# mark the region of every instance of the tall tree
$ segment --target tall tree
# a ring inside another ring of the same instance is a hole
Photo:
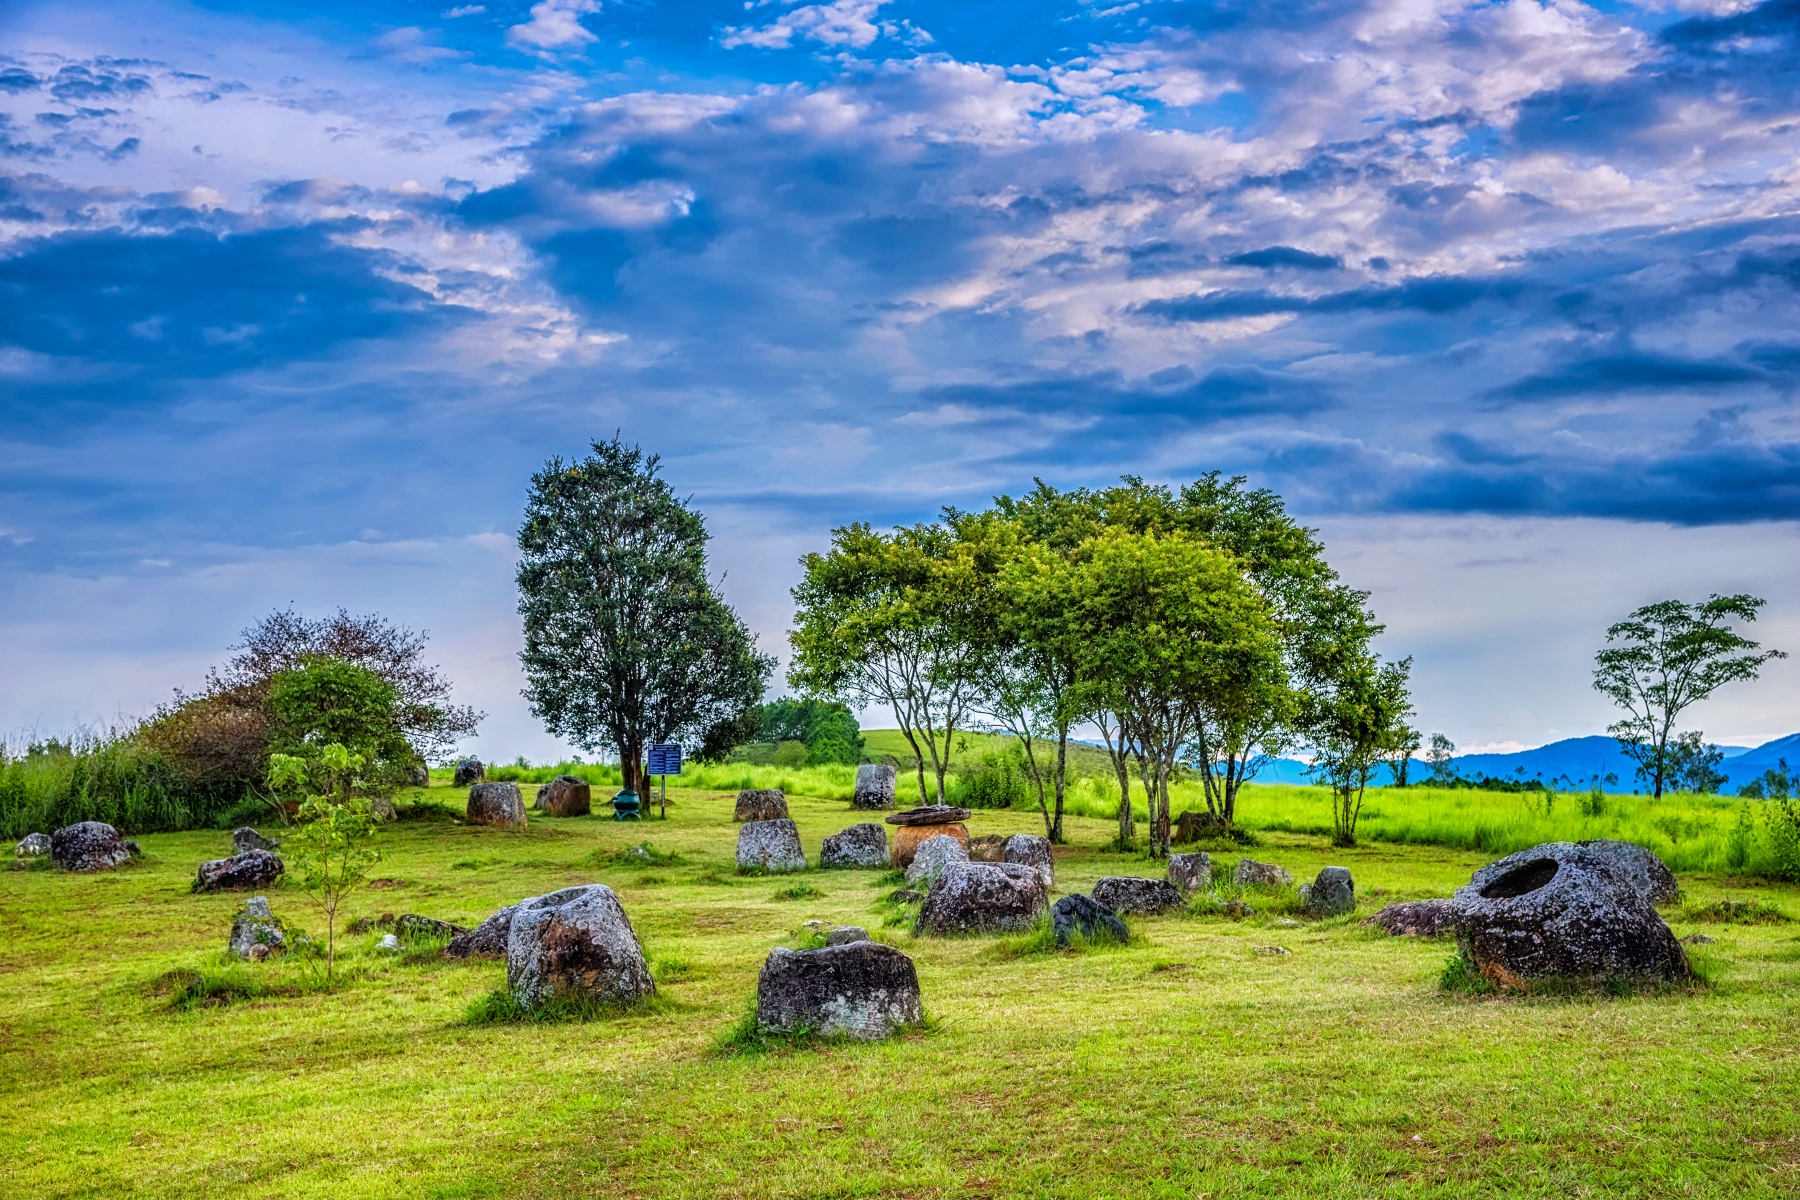
[[[1431,770],[1431,782],[1438,786],[1449,786],[1453,776],[1452,760],[1456,747],[1454,742],[1447,736],[1441,733],[1433,733],[1430,739],[1426,758]]]
[[[1356,831],[1365,792],[1379,763],[1409,744],[1416,746],[1417,736],[1407,723],[1413,709],[1407,689],[1411,658],[1381,664],[1372,653],[1362,656],[1351,669],[1340,673],[1331,688],[1314,694],[1308,723],[1316,753],[1312,770],[1331,787],[1334,824],[1333,845],[1356,846]]]
[[[1700,604],[1666,600],[1641,607],[1606,631],[1607,645],[1597,652],[1594,686],[1628,714],[1609,728],[1624,753],[1636,763],[1638,777],[1650,784],[1653,796],[1660,798],[1677,763],[1671,744],[1679,714],[1726,684],[1755,678],[1764,662],[1787,656],[1782,650],[1764,650],[1729,626],[1731,621],[1753,622],[1766,601],[1746,594],[1714,595]]]
[[[775,659],[757,652],[754,637],[720,596],[707,575],[705,520],[658,476],[660,459],[615,437],[578,462],[552,458],[532,479],[519,539],[521,558],[517,576],[526,645],[520,655],[528,683],[524,696],[549,730],[593,751],[609,746],[618,752],[625,787],[640,789],[644,750],[655,742],[681,742],[702,758],[716,757],[755,736],[760,702]]]
[[[1132,533],[1108,527],[1077,549],[1067,601],[1078,644],[1085,649],[1081,674],[1119,717],[1145,768],[1145,786],[1150,809],[1150,851],[1155,856],[1167,855],[1169,843],[1169,783],[1175,765],[1206,713],[1238,710],[1258,682],[1279,666],[1280,640],[1265,599],[1245,578],[1235,559],[1201,540],[1179,533]]]
[[[921,524],[881,534],[860,523],[833,530],[831,550],[802,557],[803,578],[791,591],[797,607],[788,677],[791,685],[808,697],[889,707],[914,753],[922,803],[933,799],[925,778],[928,763],[934,775],[936,800],[942,803],[955,730],[966,728],[980,694],[995,616],[989,592],[992,568],[977,561],[977,548],[939,524]]]

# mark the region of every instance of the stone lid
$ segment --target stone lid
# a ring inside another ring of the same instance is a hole
[[[961,807],[933,804],[893,813],[885,818],[886,824],[922,826],[957,823],[964,821],[971,815],[971,810]]]

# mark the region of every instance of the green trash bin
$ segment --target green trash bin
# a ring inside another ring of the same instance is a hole
[[[612,799],[615,821],[642,820],[642,804],[635,791],[627,788],[617,793]]]

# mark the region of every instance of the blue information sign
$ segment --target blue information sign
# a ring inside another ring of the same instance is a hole
[[[682,774],[682,747],[678,744],[658,744],[648,747],[646,775]]]

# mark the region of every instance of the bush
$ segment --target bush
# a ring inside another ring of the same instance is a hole
[[[970,808],[1001,809],[1031,806],[1035,801],[1035,788],[1027,776],[1021,749],[1012,747],[997,753],[989,753],[958,771],[955,785],[949,789],[955,802]]]
[[[31,832],[48,832],[84,820],[104,821],[129,834],[210,826],[242,798],[242,792],[231,787],[196,785],[164,754],[147,744],[140,727],[35,743],[18,753],[0,744],[0,833],[15,839]]]

